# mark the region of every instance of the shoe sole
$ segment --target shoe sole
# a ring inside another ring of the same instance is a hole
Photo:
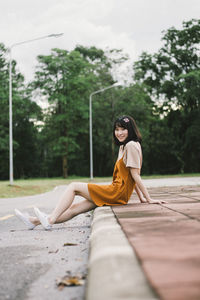
[[[15,209],[14,212],[15,210],[15,214],[18,218],[19,219],[27,226],[29,230],[33,230],[36,226],[27,219],[27,217],[22,214],[19,210]]]

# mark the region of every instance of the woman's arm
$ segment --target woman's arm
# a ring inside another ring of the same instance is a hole
[[[146,203],[147,202],[146,198],[145,198],[140,190],[137,185],[136,183],[135,188],[135,190],[138,196],[141,203]]]
[[[138,193],[138,189],[140,190],[139,193],[142,193],[146,200],[146,202],[153,204],[157,204],[166,203],[166,201],[160,200],[155,200],[151,199],[151,198],[146,187],[145,187],[143,183],[140,175],[139,174],[139,169],[134,168],[130,168],[130,171],[133,178],[136,184],[136,189],[137,195]],[[142,202],[145,202],[143,201],[139,200]],[[138,196],[140,198],[139,194]]]

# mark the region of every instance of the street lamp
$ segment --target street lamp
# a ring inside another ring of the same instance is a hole
[[[98,93],[104,92],[105,90],[118,86],[122,85],[118,82],[112,85],[96,91],[90,94],[89,101],[89,128],[90,144],[90,178],[92,181],[93,177],[93,149],[92,132],[92,96]]]
[[[38,40],[44,39],[47,38],[55,37],[55,38],[59,37],[63,35],[63,33],[58,33],[60,34],[52,34],[29,40],[24,41],[22,42],[16,43],[12,45],[8,48],[9,56],[9,171],[10,185],[13,185],[13,131],[12,105],[12,57],[11,52],[14,47],[20,45]]]

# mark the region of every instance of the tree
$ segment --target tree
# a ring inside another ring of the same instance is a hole
[[[0,43],[0,156],[1,160],[0,169],[0,178],[6,178],[8,175],[8,163],[9,157],[8,152],[9,154],[9,135],[8,116],[9,112],[8,107],[8,75],[6,58],[5,57],[6,53],[6,49],[4,45]]]
[[[152,158],[158,151],[155,146],[157,142],[156,136],[160,138],[163,136],[162,142],[159,143],[160,155],[162,155],[161,149],[165,150],[161,145],[168,145],[169,150],[168,155],[163,154],[168,160],[168,167],[164,168],[165,172],[196,172],[200,170],[199,158],[200,148],[200,140],[199,136],[200,126],[199,120],[200,112],[199,104],[200,84],[200,51],[199,47],[200,37],[200,20],[193,20],[183,23],[183,28],[179,30],[173,27],[166,31],[162,39],[164,43],[163,47],[155,54],[143,53],[140,58],[134,65],[135,74],[133,79],[139,84],[143,84],[150,97],[154,100],[155,104],[154,112],[162,118],[159,122],[160,125],[152,128],[150,133],[154,133],[154,136],[151,135],[149,154]],[[164,165],[160,161],[160,167]],[[169,168],[170,164],[173,168]],[[156,155],[157,159],[160,156]]]
[[[79,155],[81,142],[87,134],[87,144],[88,142],[88,113],[89,107],[88,103],[91,90],[99,87],[102,82],[101,78],[104,75],[110,82],[112,78],[108,71],[109,65],[102,50],[96,49],[95,47],[85,48],[81,46],[77,46],[75,50],[68,52],[67,50],[53,49],[49,56],[38,56],[39,64],[34,83],[32,87],[40,89],[41,93],[47,97],[50,105],[48,113],[45,120],[45,132],[49,138],[48,141],[51,145],[54,157],[62,157],[62,172],[65,179],[68,174],[69,160],[75,160]],[[45,153],[50,151],[46,148]]]
[[[156,53],[152,55],[144,52],[140,57],[140,59],[134,64],[135,76],[135,80],[142,82],[146,85],[146,88],[150,95],[154,97],[158,102],[163,101],[162,107],[163,111],[168,111],[175,107],[181,107],[187,110],[191,110],[199,108],[200,75],[200,51],[199,47],[200,37],[200,20],[192,20],[187,22],[183,22],[183,29],[179,30],[173,27],[166,31],[162,39],[164,43],[163,47]]]
[[[14,168],[14,175],[16,179],[23,176],[30,176],[34,174],[33,170],[37,170],[36,166],[37,156],[35,148],[37,144],[36,137],[37,133],[36,133],[33,120],[37,118],[40,113],[40,109],[38,105],[31,101],[30,94],[24,83],[24,79],[21,73],[17,69],[17,65],[15,61],[12,61],[12,87],[13,109],[13,146]],[[1,160],[0,169],[0,179],[7,179],[9,172],[9,91],[8,86],[9,86],[8,63],[6,55],[7,50],[3,44],[0,44],[0,156]]]

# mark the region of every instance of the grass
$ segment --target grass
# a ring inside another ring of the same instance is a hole
[[[0,181],[0,198],[7,198],[27,196],[32,195],[44,193],[53,190],[56,186],[61,185],[66,185],[73,181],[90,182],[90,179],[87,177],[82,177],[72,176],[67,179],[57,178],[47,178],[29,179],[25,179],[15,180],[13,185],[11,186],[9,185],[9,181]],[[196,173],[194,174],[188,174],[166,175],[160,175],[146,176],[142,176],[143,179],[153,179],[162,178],[185,177],[193,177],[200,176],[200,173]],[[112,178],[110,177],[97,177],[91,182],[95,183],[102,182],[111,182]]]
[[[73,181],[90,182],[90,178],[86,177],[80,177],[72,176],[67,179],[59,178],[44,178],[30,179],[26,179],[14,180],[14,184],[11,186],[9,182],[10,181],[0,181],[0,198],[6,198],[19,197],[32,195],[44,193],[53,190],[56,186],[61,185],[66,185]],[[96,182],[96,183],[100,182],[111,181],[112,179],[111,177],[107,177],[105,178],[96,178],[91,182]]]

